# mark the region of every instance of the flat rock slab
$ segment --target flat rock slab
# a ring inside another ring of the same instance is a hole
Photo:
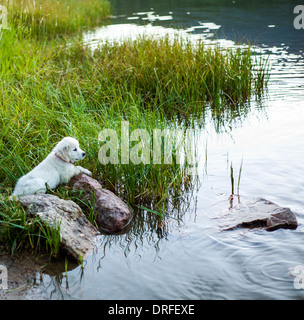
[[[298,225],[295,214],[288,208],[281,207],[278,205],[272,202],[262,198],[254,199],[245,199],[240,202],[242,203],[237,203],[237,197],[233,200],[238,204],[229,209],[225,210],[214,217],[214,218],[218,219],[219,227],[223,230],[229,230],[240,227],[247,228],[262,228],[268,231],[272,231],[280,228],[291,229],[296,229]]]
[[[78,261],[85,258],[94,246],[95,237],[99,232],[89,221],[83,213],[81,209],[77,204],[70,200],[65,200],[53,195],[47,194],[40,194],[38,195],[24,195],[19,198],[21,205],[25,207],[31,215],[38,215],[42,221],[46,223],[49,227],[54,228],[60,224],[60,232],[62,245],[66,252],[72,257]]]
[[[100,228],[111,232],[118,231],[122,229],[128,225],[131,220],[133,216],[132,211],[128,205],[112,192],[108,190],[102,188],[101,184],[96,180],[85,174],[81,173],[71,179],[71,185],[73,189],[77,190],[82,191],[81,197],[82,195],[86,201],[91,201],[91,203],[94,203],[94,207],[95,219],[97,224]]]

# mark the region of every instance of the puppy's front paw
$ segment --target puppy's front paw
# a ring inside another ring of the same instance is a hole
[[[76,168],[75,175],[82,173],[84,173],[90,176],[92,176],[92,174],[89,170],[84,168],[80,166],[77,166]]]
[[[84,173],[90,176],[92,176],[92,172],[91,172],[88,170],[83,168],[82,173]]]

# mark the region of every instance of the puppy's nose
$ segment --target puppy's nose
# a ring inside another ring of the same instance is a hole
[[[84,152],[83,151],[82,156],[85,157],[86,153]]]

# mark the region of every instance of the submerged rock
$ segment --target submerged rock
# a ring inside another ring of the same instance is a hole
[[[296,229],[298,225],[295,214],[288,208],[281,207],[278,205],[272,202],[262,198],[256,199],[247,199],[225,211],[215,217],[219,221],[219,225],[222,230],[230,230],[238,227],[249,228],[262,228],[268,231],[272,231],[280,228],[291,229]]]
[[[133,215],[131,210],[128,205],[124,202],[112,192],[108,190],[102,188],[101,184],[96,180],[92,178],[85,174],[81,173],[71,179],[71,184],[72,188],[77,190],[82,191],[82,195],[86,201],[90,201],[95,204],[94,207],[94,211],[96,216],[95,220],[99,227],[106,230],[111,232],[120,230],[127,226],[131,220]]]
[[[24,195],[19,198],[21,205],[25,207],[31,215],[38,215],[42,221],[46,223],[51,228],[56,228],[60,225],[60,230],[61,240],[63,247],[68,254],[78,261],[80,261],[85,258],[93,247],[95,237],[99,232],[89,221],[83,213],[81,209],[77,204],[70,200],[65,200],[53,195],[47,194],[41,194],[37,195]]]

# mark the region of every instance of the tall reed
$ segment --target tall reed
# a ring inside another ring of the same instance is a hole
[[[94,92],[95,103],[102,100],[121,104],[122,99],[132,104],[137,103],[141,105],[146,109],[156,109],[165,114],[176,114],[188,116],[194,113],[201,113],[206,103],[210,104],[213,110],[236,109],[245,102],[256,92],[262,92],[265,86],[264,75],[265,69],[261,68],[254,73],[250,45],[246,49],[236,48],[223,50],[219,47],[206,47],[202,41],[194,45],[188,40],[176,38],[172,41],[169,36],[161,39],[147,36],[143,36],[134,41],[128,40],[118,43],[104,43],[92,54],[91,50],[80,43],[60,53],[58,63],[61,69],[72,68],[75,76],[74,80],[81,84],[82,91]],[[59,80],[66,81],[64,77]],[[89,74],[92,80],[88,80]]]
[[[110,13],[110,4],[108,0],[66,0],[62,1],[56,0],[2,0],[3,4],[8,8],[8,21],[12,23],[15,27],[21,28],[24,32],[34,38],[38,39],[49,38],[67,35],[78,32],[86,28],[91,28],[99,25],[106,20]]]

